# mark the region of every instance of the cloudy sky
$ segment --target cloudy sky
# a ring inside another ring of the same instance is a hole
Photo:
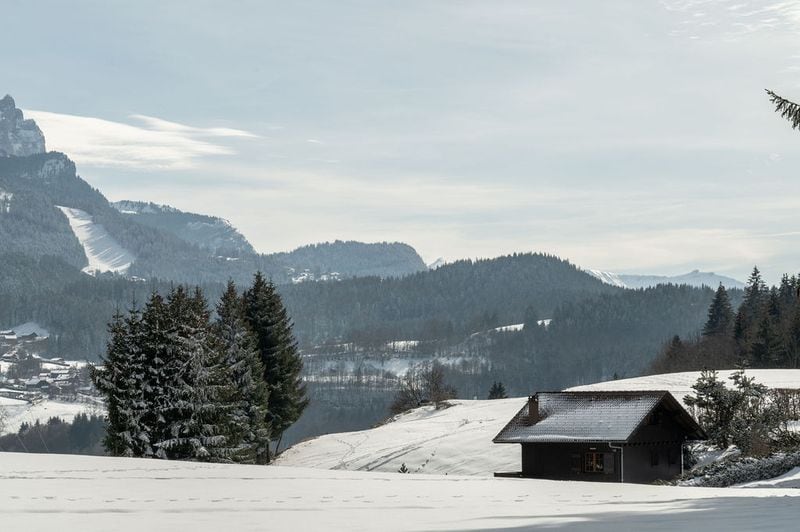
[[[764,87],[800,100],[800,5],[785,1],[706,0],[548,1],[329,0],[192,2],[11,1],[4,5],[0,45],[4,51],[0,92],[9,92],[46,133],[48,148],[67,152],[78,164],[81,175],[112,199],[141,199],[226,217],[263,252],[286,250],[308,243],[337,239],[409,242],[427,259],[493,256],[514,251],[545,251],[563,256],[582,266],[622,272],[674,274],[697,268],[744,278],[756,262],[773,282],[782,271],[800,271],[800,134],[772,113]]]

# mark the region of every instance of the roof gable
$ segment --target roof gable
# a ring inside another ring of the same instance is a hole
[[[681,426],[690,434],[702,438],[704,434],[691,417],[667,391],[605,392],[545,392],[536,394],[512,419],[492,441],[496,443],[562,442],[599,441],[626,442],[636,433],[656,406],[663,403],[668,411],[677,417]],[[530,424],[528,408],[532,402],[538,402],[538,420]]]

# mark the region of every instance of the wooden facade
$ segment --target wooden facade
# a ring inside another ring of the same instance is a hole
[[[528,403],[494,440],[498,443],[519,443],[521,447],[521,472],[497,475],[560,480],[649,483],[658,480],[672,479],[682,473],[682,449],[687,440],[706,439],[703,431],[676,400],[667,392],[557,392],[532,396]]]

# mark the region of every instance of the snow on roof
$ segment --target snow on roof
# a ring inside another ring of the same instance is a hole
[[[669,398],[673,409],[678,402],[666,391],[616,392],[595,392],[549,392],[536,394],[499,433],[494,439],[495,443],[567,442],[582,441],[612,441],[623,442],[629,439],[651,411],[661,402]],[[531,424],[529,420],[529,405],[538,401],[538,420]]]

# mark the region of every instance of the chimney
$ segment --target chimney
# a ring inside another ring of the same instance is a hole
[[[536,394],[529,396],[528,403],[528,426],[532,425],[536,423],[540,420],[538,397]]]

